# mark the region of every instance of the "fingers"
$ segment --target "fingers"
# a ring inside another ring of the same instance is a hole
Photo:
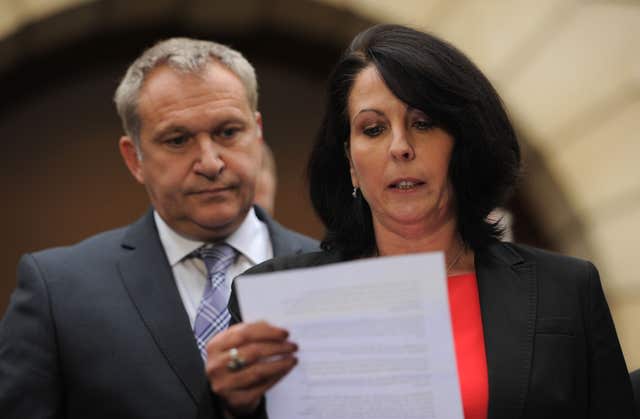
[[[265,391],[273,386],[297,364],[297,360],[294,355],[298,348],[296,344],[287,340],[289,334],[285,329],[279,328],[264,322],[237,324],[218,334],[208,342],[207,349],[208,355],[206,369],[212,390],[222,398],[230,410],[237,413],[251,413],[258,405]],[[231,371],[229,366],[232,359],[230,351],[233,347],[237,350],[236,357],[242,361],[243,367],[237,370]]]
[[[234,347],[238,348],[247,343],[261,341],[274,341],[279,342],[288,339],[288,332],[284,329],[276,327],[262,321],[254,323],[241,323],[234,325],[213,337],[207,344],[207,351],[219,352],[227,350]]]
[[[264,361],[264,360],[250,364],[238,371],[224,374],[220,371],[211,371],[217,378],[211,383],[213,391],[219,394],[226,394],[233,391],[244,390],[249,390],[260,386],[264,383],[283,376],[297,364],[297,359],[290,354],[279,358]]]
[[[286,340],[289,334],[286,330],[272,326],[265,322],[256,322],[258,323],[237,324],[215,336],[207,344],[207,361],[206,370],[209,375],[213,374],[218,375],[229,365],[231,358],[229,350],[233,348],[237,349],[237,356],[245,366],[256,362],[262,359],[278,356],[284,356],[297,351],[297,345]]]
[[[264,361],[274,357],[290,355],[298,350],[297,344],[287,341],[281,343],[277,342],[267,342],[249,343],[237,348],[237,357],[242,360],[245,366],[250,365],[259,361]],[[218,357],[213,360],[215,364],[210,367],[217,368],[221,366],[216,364],[222,363],[226,367],[231,360],[230,351],[226,351],[224,357]]]
[[[242,415],[254,412],[256,408],[257,408],[264,393],[272,387],[294,367],[295,363],[279,375],[274,376],[270,379],[263,382],[259,385],[252,388],[238,391],[232,391],[226,394],[225,399],[232,413],[239,415]]]

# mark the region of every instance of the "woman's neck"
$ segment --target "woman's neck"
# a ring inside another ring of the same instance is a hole
[[[448,219],[433,225],[427,225],[423,222],[412,224],[402,223],[385,220],[387,222],[381,222],[374,217],[373,224],[378,254],[386,256],[391,255],[436,251],[446,251],[452,247],[452,244],[458,240],[456,221],[455,216]]]
[[[474,270],[474,264],[473,251],[465,246],[457,231],[456,221],[454,217],[451,220],[440,225],[436,228],[427,228],[423,226],[410,226],[404,225],[400,228],[389,228],[373,220],[378,255],[385,256],[436,251],[443,251],[445,255],[445,264],[448,275],[453,275],[471,272]]]

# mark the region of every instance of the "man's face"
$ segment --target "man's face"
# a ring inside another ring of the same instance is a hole
[[[138,111],[141,122],[140,145],[140,156],[137,155],[133,139],[125,136],[120,139],[121,154],[134,177],[146,187],[151,202],[165,222],[180,234],[193,239],[211,241],[228,236],[241,224],[253,201],[255,184],[260,165],[262,140],[260,114],[251,110],[244,86],[237,76],[224,66],[213,61],[199,74],[182,73],[165,65],[155,69],[147,76],[139,96]]]
[[[263,147],[263,159],[256,184],[254,202],[271,215],[274,213],[277,184],[275,163],[265,143]]]

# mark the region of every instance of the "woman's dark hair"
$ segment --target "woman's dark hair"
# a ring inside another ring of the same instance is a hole
[[[329,79],[325,114],[313,147],[308,167],[311,201],[326,228],[326,235],[321,246],[326,250],[340,250],[350,257],[371,254],[376,247],[370,208],[360,194],[353,199],[348,160],[344,152],[349,146],[350,128],[348,114],[348,97],[357,75],[365,68],[371,65],[375,66],[388,87],[396,97],[411,107],[423,111],[438,125],[455,139],[448,173],[454,190],[458,230],[466,246],[477,249],[503,234],[497,222],[488,221],[487,216],[494,208],[502,204],[515,184],[520,170],[520,150],[513,128],[497,93],[485,76],[468,58],[454,47],[435,36],[397,25],[377,25],[358,34],[338,62]]]

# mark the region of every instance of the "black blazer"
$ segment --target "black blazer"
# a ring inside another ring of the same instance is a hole
[[[597,272],[594,266],[589,262],[519,245],[495,242],[486,248],[476,252],[475,260],[487,360],[489,388],[489,419],[505,419],[528,418],[534,419],[573,418],[630,419],[634,417],[631,386],[625,363]],[[346,260],[340,253],[315,252],[311,254],[275,259],[252,268],[248,274],[322,265]],[[233,294],[229,308],[238,315],[237,301]]]
[[[145,216],[130,226],[100,234],[71,247],[51,249],[22,256],[18,268],[18,284],[0,326],[0,416],[4,419],[47,418],[118,418],[153,419],[222,418],[216,398],[212,397],[192,330],[157,232],[151,210]],[[267,217],[261,209],[256,207],[256,213],[267,225],[275,255],[295,254],[318,249],[315,241],[286,229]]]

